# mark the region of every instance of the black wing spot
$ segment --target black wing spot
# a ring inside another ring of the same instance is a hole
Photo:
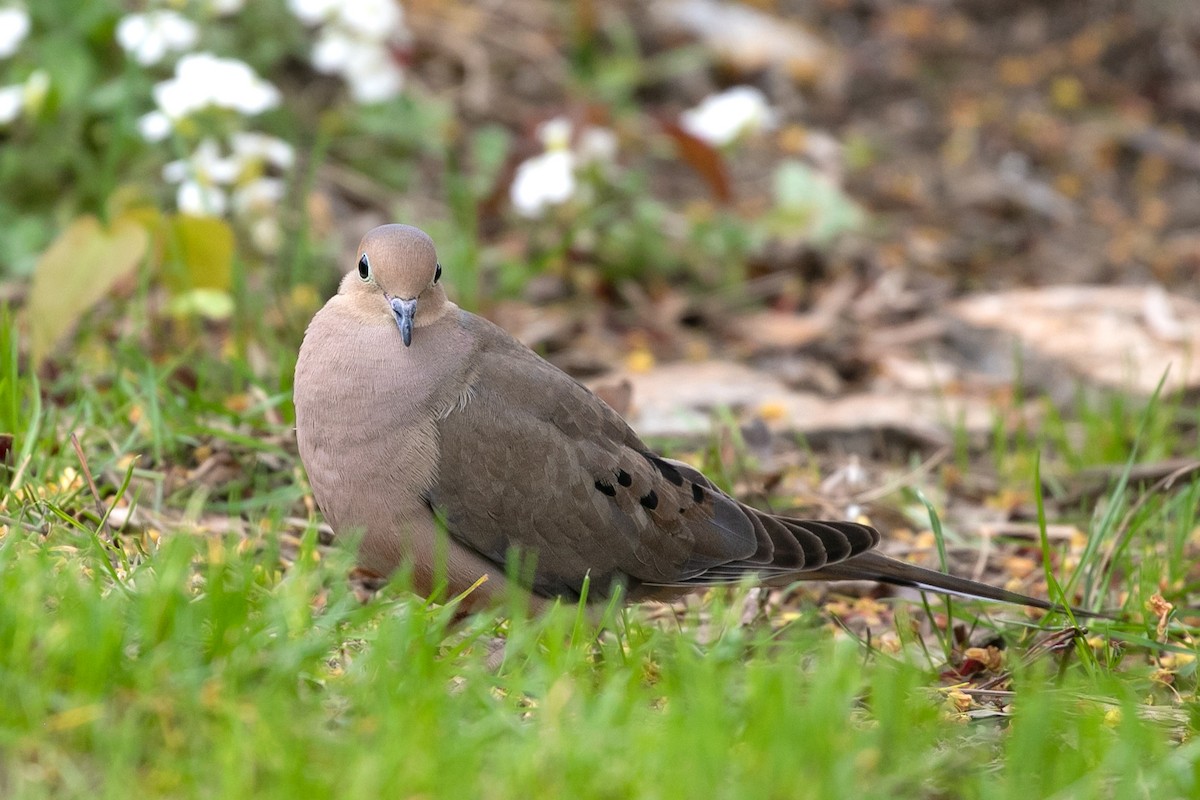
[[[629,473],[628,473],[622,469],[617,472],[617,480],[620,485],[624,487],[629,487],[632,482],[632,478]]]
[[[691,486],[692,494],[693,498],[696,503],[702,503],[704,499],[704,493],[702,487],[696,483],[692,483]]]
[[[658,495],[652,490],[639,499],[640,504],[647,509],[652,510],[656,508],[658,504]]]
[[[683,475],[673,465],[661,458],[651,453],[645,452],[641,454],[659,471],[659,473],[676,486],[682,486],[684,482]]]
[[[594,484],[596,489],[607,496],[612,497],[616,496],[616,489],[611,485],[600,480],[596,480]]]

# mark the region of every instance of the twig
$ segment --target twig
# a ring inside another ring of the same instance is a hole
[[[1131,527],[1134,516],[1146,505],[1150,498],[1171,489],[1174,483],[1184,477],[1200,473],[1200,461],[1192,461],[1184,464],[1162,478],[1141,494],[1125,514],[1116,529],[1115,534],[1100,563],[1106,570],[1117,552],[1125,546],[1131,533]]]
[[[15,493],[23,478],[25,472],[32,459],[32,454],[30,451],[22,460],[10,481],[9,488],[9,493]],[[0,508],[3,508],[7,501],[7,497],[0,501]]]
[[[44,535],[48,531],[48,527],[44,524],[36,524],[24,521],[24,520],[6,515],[0,515],[0,524],[12,526],[20,527],[28,531]]]
[[[93,497],[95,501],[98,515],[101,520],[105,519],[106,513],[105,508],[94,481],[86,458],[76,434],[73,431],[70,436],[71,442],[81,465],[81,468]]]
[[[1106,492],[1110,483],[1122,476],[1127,468],[1124,464],[1090,468],[1082,471],[1081,478],[1092,483],[1074,489],[1062,497],[1054,499],[1054,504],[1060,508],[1094,500]],[[1169,459],[1151,463],[1137,464],[1129,469],[1128,484],[1144,484],[1157,479],[1177,479],[1191,472],[1200,472],[1200,461],[1188,459]]]
[[[939,464],[946,459],[951,452],[951,447],[945,447],[933,453],[930,457],[913,469],[893,480],[877,488],[852,495],[851,500],[858,503],[869,503],[884,497],[900,488],[912,485],[918,477],[928,474]]]
[[[975,565],[972,571],[972,578],[977,581],[981,580],[986,569],[993,541],[992,532],[989,528],[983,526],[980,530],[982,544],[978,552],[978,557]]]

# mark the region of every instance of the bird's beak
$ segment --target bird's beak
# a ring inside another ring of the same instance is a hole
[[[416,311],[417,298],[410,299],[390,298],[390,304],[402,337],[403,342],[406,347],[411,345],[413,329],[413,323]]]

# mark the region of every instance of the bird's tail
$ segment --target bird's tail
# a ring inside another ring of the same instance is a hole
[[[946,595],[1003,602],[1048,610],[1069,611],[1074,615],[1084,617],[1108,617],[1102,613],[1088,611],[1031,597],[975,581],[931,570],[891,558],[875,552],[867,552],[842,562],[804,573],[804,579],[831,580],[872,580]]]

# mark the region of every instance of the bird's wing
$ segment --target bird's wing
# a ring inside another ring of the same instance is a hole
[[[428,501],[444,515],[450,534],[461,543],[506,568],[513,551],[533,559],[533,573],[518,576],[534,590],[547,595],[578,595],[589,573],[593,590],[604,594],[614,581],[670,586],[733,581],[748,573],[769,573],[819,567],[871,547],[879,539],[872,529],[847,523],[815,523],[776,518],[745,507],[718,490],[694,468],[652,455],[619,415],[587,389],[481,318],[468,318],[481,348],[472,359],[464,390],[438,421],[439,466]]]

